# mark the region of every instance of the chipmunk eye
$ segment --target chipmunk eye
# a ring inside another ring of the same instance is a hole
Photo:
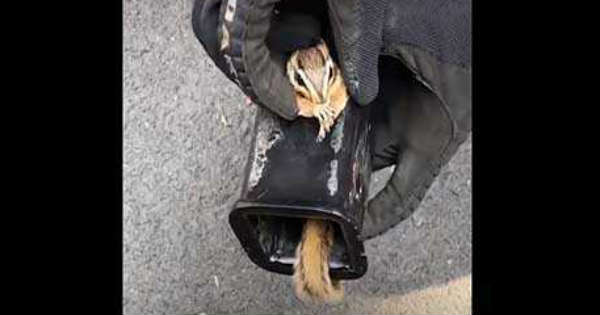
[[[333,79],[333,75],[334,71],[333,67],[329,67],[329,76],[328,80],[331,81]]]
[[[295,79],[299,85],[304,86],[302,87],[306,87],[306,86],[301,76],[296,72],[295,75]]]

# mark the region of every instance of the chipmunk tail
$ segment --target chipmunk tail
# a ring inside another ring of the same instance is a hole
[[[341,301],[344,296],[344,290],[341,281],[330,280],[329,271],[329,260],[331,247],[333,244],[334,235],[333,226],[328,222],[323,220],[307,219],[303,227],[302,238],[296,249],[296,261],[294,264],[294,273],[293,277],[294,289],[296,296],[303,301],[310,301],[314,303],[335,303]]]

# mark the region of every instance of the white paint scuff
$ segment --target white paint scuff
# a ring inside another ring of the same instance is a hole
[[[279,127],[279,123],[271,113],[265,112],[260,112],[256,118],[260,120],[257,130],[256,140],[252,162],[252,167],[249,175],[248,184],[250,189],[254,188],[258,183],[262,177],[263,172],[267,161],[266,153],[278,142],[284,137]],[[263,119],[259,116],[264,116]]]
[[[330,142],[330,145],[334,151],[336,155],[342,147],[343,138],[344,120],[344,112],[341,112],[343,113],[339,116],[338,121],[335,126],[333,130],[331,135],[332,139]]]
[[[338,180],[337,175],[338,163],[337,159],[335,159],[330,162],[330,174],[329,178],[327,182],[327,186],[330,194],[330,196],[334,196],[336,194],[338,187]]]

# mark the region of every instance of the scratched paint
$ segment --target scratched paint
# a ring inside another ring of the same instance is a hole
[[[272,114],[261,110],[256,118],[260,121],[257,127],[256,143],[253,154],[252,165],[248,181],[250,189],[253,189],[259,182],[262,177],[264,169],[267,163],[267,152],[279,141],[284,138],[282,131],[281,131],[279,123]]]
[[[336,123],[332,132],[330,144],[336,155],[342,147],[343,138],[344,120],[344,112],[342,112],[338,119],[338,122]]]
[[[338,179],[337,175],[338,163],[337,159],[335,159],[330,162],[330,174],[329,178],[327,182],[327,186],[329,191],[330,196],[334,196],[336,193],[338,189]]]

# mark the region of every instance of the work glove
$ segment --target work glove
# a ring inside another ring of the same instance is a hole
[[[456,152],[458,148],[467,138],[471,128],[471,0],[425,0],[411,1],[401,0],[388,2],[382,34],[381,55],[378,66],[379,87],[377,96],[371,104],[371,136],[372,166],[375,171],[395,164],[395,170],[384,188],[370,201],[364,217],[361,238],[368,239],[381,234],[409,217],[418,207],[435,178]]]

